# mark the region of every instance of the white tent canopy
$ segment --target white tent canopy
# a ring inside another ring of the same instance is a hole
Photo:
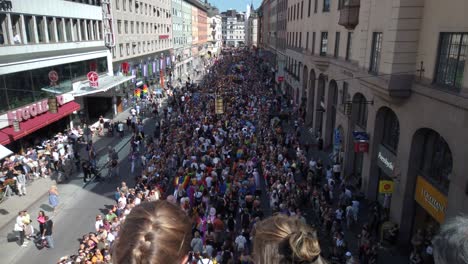
[[[2,145],[0,145],[0,160],[4,159],[4,158],[9,156],[9,155],[13,154],[13,152]]]

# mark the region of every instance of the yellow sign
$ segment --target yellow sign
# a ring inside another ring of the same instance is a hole
[[[445,219],[446,208],[448,203],[446,196],[439,191],[421,176],[418,176],[416,186],[415,195],[415,199],[421,207],[422,207],[435,219],[440,223],[443,223]]]
[[[394,182],[389,180],[383,180],[379,181],[379,193],[384,194],[392,194],[394,189]]]
[[[222,98],[216,98],[215,103],[215,113],[218,114],[222,114],[224,113],[223,100]]]

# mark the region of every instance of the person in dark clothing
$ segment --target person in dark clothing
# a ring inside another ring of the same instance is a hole
[[[83,181],[86,183],[87,182],[90,177],[91,179],[91,170],[90,166],[91,164],[87,161],[83,161],[82,164],[82,168],[84,175]]]
[[[52,249],[53,247],[54,249],[54,245],[52,237],[53,226],[53,222],[48,216],[44,216],[46,221],[44,225],[44,230],[42,234],[42,238],[46,240],[48,244],[48,247]]]

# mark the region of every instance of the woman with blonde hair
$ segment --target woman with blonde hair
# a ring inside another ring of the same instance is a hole
[[[59,199],[58,197],[59,195],[58,190],[56,185],[54,185],[50,187],[49,192],[49,205],[53,208],[53,212],[56,213],[56,209],[59,203]]]
[[[253,245],[253,255],[254,263],[259,264],[291,264],[295,263],[308,264],[322,264],[326,262],[320,256],[321,251],[315,230],[295,217],[290,217],[283,215],[275,215],[264,220],[256,224]]]
[[[176,205],[164,200],[160,200],[152,202],[146,202],[134,207],[121,227],[118,238],[115,243],[112,250],[113,264],[154,264],[158,263],[173,264],[184,264],[187,262],[191,239],[191,222],[187,215]]]

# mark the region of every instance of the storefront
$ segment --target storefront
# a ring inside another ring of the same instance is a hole
[[[377,156],[377,164],[378,170],[377,174],[379,183],[377,193],[378,201],[383,208],[388,215],[391,203],[391,199],[393,191],[393,178],[392,178],[395,168],[395,164],[396,156],[388,149],[384,145],[380,144],[378,147]]]
[[[38,101],[9,111],[0,116],[0,144],[8,146],[9,149],[16,151],[25,146],[33,145],[37,139],[50,137],[50,135],[60,132],[71,126],[71,122],[70,116],[76,113],[80,109],[80,105],[74,101],[74,97],[68,94],[55,96],[56,109],[51,109],[52,105],[47,101],[50,99],[43,99]],[[13,124],[18,121],[17,125]]]
[[[440,226],[444,222],[445,218],[446,210],[448,203],[447,197],[436,188],[427,180],[423,176],[418,176],[417,179],[414,198],[416,206],[413,223],[413,234],[418,230],[422,230],[426,236],[430,237],[437,232]]]

